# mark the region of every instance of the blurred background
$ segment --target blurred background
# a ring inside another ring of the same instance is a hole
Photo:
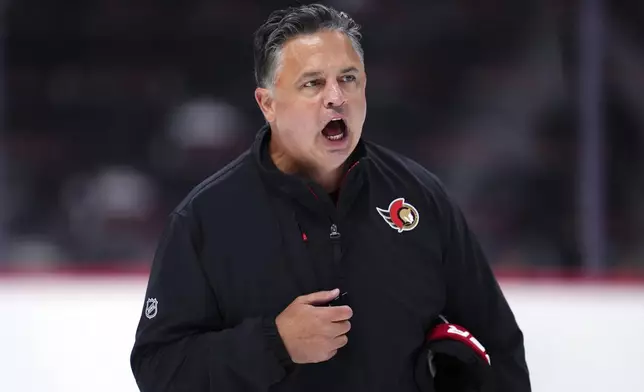
[[[365,136],[412,157],[440,176],[462,207],[496,269],[533,273],[549,272],[633,274],[644,270],[644,3],[640,1],[487,0],[337,0],[326,2],[350,13],[362,25],[369,83]],[[285,1],[147,0],[68,0],[61,2],[38,0],[1,0],[0,61],[0,269],[43,270],[64,268],[147,269],[166,215],[191,188],[247,148],[263,121],[253,98],[252,33],[273,9],[293,4]]]

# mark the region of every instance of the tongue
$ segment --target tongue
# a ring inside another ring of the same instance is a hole
[[[325,127],[322,132],[324,136],[335,136],[340,135],[343,131],[341,126],[339,122],[334,122],[328,123]]]

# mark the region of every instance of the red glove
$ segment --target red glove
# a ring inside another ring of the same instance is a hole
[[[416,373],[416,380],[422,391],[431,392],[480,392],[492,390],[491,360],[484,347],[471,333],[461,326],[449,323],[441,317],[443,321],[429,331],[426,342],[421,351],[417,362]]]

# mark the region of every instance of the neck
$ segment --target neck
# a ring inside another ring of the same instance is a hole
[[[337,168],[329,171],[321,170],[305,164],[290,156],[286,152],[275,139],[271,139],[269,146],[269,153],[272,160],[276,167],[281,171],[287,174],[299,174],[309,178],[318,184],[329,193],[338,189],[342,175],[342,167]]]
[[[327,173],[318,173],[309,176],[324,189],[329,193],[336,191],[339,187],[342,176],[342,167],[341,167]]]

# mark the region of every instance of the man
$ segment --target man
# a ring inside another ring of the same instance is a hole
[[[256,98],[267,122],[248,151],[193,190],[171,215],[154,260],[130,364],[141,391],[418,391],[413,372],[428,330],[439,314],[469,329],[486,347],[492,360],[498,391],[530,391],[521,332],[472,233],[437,179],[415,162],[360,138],[366,114],[366,76],[358,26],[345,14],[321,5],[308,5],[274,12],[255,35]]]

